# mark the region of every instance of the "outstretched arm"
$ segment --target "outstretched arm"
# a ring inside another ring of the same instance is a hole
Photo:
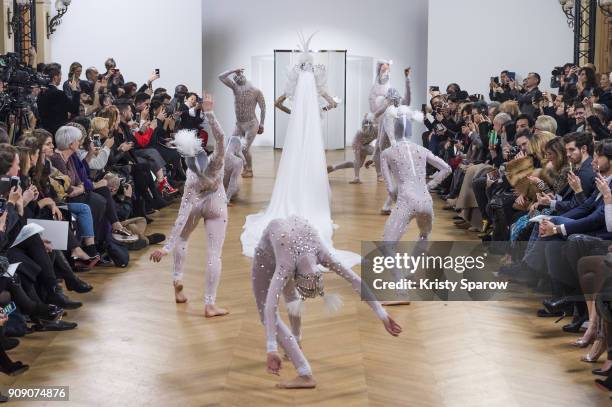
[[[381,305],[379,301],[377,301],[373,293],[366,287],[361,284],[361,278],[355,273],[341,264],[337,259],[335,259],[327,249],[322,248],[319,254],[319,260],[323,266],[328,268],[350,283],[356,293],[360,295],[362,299],[368,302],[368,304],[378,317],[380,319],[384,321],[388,319],[388,314]]]
[[[240,71],[240,69],[235,69],[237,70],[232,70],[226,71],[218,75],[218,79],[224,84],[233,90],[235,90],[236,85],[235,82],[230,79],[229,80],[229,75],[236,73]]]
[[[210,125],[215,139],[216,146],[210,162],[205,171],[205,176],[215,179],[222,169],[223,167],[225,155],[225,144],[224,140],[225,138],[224,133],[213,111],[205,111],[205,117]]]

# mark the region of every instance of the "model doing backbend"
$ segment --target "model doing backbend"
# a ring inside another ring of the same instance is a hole
[[[184,265],[187,255],[187,245],[189,237],[203,217],[205,225],[207,238],[207,268],[204,300],[206,317],[226,315],[228,311],[214,305],[222,267],[221,256],[227,225],[227,200],[222,181],[224,172],[224,134],[214,114],[212,97],[207,95],[202,105],[204,113],[211,127],[216,142],[215,151],[209,159],[195,131],[183,130],[178,132],[175,138],[176,148],[185,159],[188,169],[182,200],[177,219],[169,239],[164,248],[155,250],[150,257],[152,261],[159,262],[165,256],[172,252],[174,261],[173,278],[176,303],[183,303],[188,300],[183,293],[183,277]]]
[[[246,164],[242,176],[245,178],[253,177],[252,158],[250,151],[251,146],[257,134],[262,134],[264,131],[264,125],[266,109],[265,100],[262,92],[251,84],[244,75],[244,69],[236,69],[221,73],[218,78],[222,82],[232,90],[234,94],[236,121],[236,127],[234,135],[244,139],[244,144],[243,149],[246,160]],[[257,120],[256,113],[256,106],[259,105],[260,113],[260,121]],[[231,74],[235,74],[233,80],[228,78]]]
[[[362,298],[368,299],[368,304],[383,323],[387,331],[394,336],[401,334],[401,328],[386,312],[370,291],[361,293],[361,278],[351,270],[345,267],[326,249],[317,232],[305,219],[295,216],[282,219],[274,219],[266,228],[256,249],[252,267],[252,281],[254,294],[258,311],[265,328],[267,343],[267,368],[269,373],[278,375],[281,368],[281,357],[277,350],[279,343],[297,370],[298,375],[295,379],[281,382],[277,387],[286,388],[314,388],[316,384],[311,368],[300,347],[301,331],[301,316],[295,303],[307,298],[324,297],[323,276],[317,265],[323,265],[348,281],[356,292],[362,294]],[[279,305],[281,293],[290,313],[291,330],[279,317]]]

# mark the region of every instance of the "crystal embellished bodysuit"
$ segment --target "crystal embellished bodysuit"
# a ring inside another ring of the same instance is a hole
[[[177,219],[169,239],[164,247],[166,251],[173,253],[174,262],[173,277],[175,281],[183,279],[184,264],[187,254],[187,245],[190,234],[195,230],[201,218],[204,219],[207,237],[207,267],[205,293],[204,300],[206,304],[214,304],[222,267],[221,258],[222,247],[224,242],[227,223],[227,200],[222,181],[224,170],[224,134],[213,112],[206,112],[206,118],[211,126],[216,143],[216,147],[203,174],[199,175],[189,169],[187,171],[187,179]]]
[[[390,196],[397,196],[397,201],[385,226],[383,239],[386,243],[399,241],[404,234],[411,220],[416,217],[421,239],[427,239],[431,231],[433,219],[433,208],[432,199],[428,189],[436,187],[441,182],[451,173],[451,168],[441,159],[425,148],[409,141],[402,140],[384,151],[381,156],[381,168],[386,186]],[[430,182],[426,184],[426,167],[428,163],[439,170]]]
[[[281,293],[286,304],[299,299],[299,295],[296,290],[296,282],[307,281],[322,278],[316,267],[301,267],[306,263],[323,265],[348,281],[357,293],[361,293],[361,278],[350,269],[345,267],[326,249],[317,232],[306,220],[297,216],[291,216],[285,219],[274,219],[266,228],[256,249],[252,267],[252,284],[258,311],[265,328],[268,352],[276,351],[279,342],[294,365],[299,375],[311,375],[311,369],[298,344],[301,334],[301,317],[290,315],[291,331],[280,318],[278,310]],[[375,299],[371,292],[363,291],[362,298],[369,299],[368,304],[382,321],[387,318],[387,313]]]

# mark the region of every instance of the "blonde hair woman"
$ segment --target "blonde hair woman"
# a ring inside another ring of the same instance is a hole
[[[529,154],[533,156],[540,163],[542,168],[544,168],[547,162],[545,147],[548,142],[556,137],[556,135],[550,132],[546,131],[540,131],[532,137],[527,147]]]
[[[520,115],[520,111],[518,102],[513,100],[508,100],[510,101],[503,102],[499,107],[499,112],[501,113],[505,113],[511,116],[512,120],[516,120],[516,118]]]
[[[114,144],[114,138],[109,136],[110,131],[109,124],[109,119],[100,117],[96,117],[91,122],[91,138],[83,142],[84,148],[79,151],[79,158],[87,162],[92,172],[103,170],[106,166],[111,153],[111,149]]]

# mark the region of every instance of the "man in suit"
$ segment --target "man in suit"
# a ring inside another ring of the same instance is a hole
[[[567,212],[562,216],[555,217],[541,222],[539,228],[540,239],[548,243],[543,246],[546,266],[552,280],[553,298],[544,302],[546,309],[552,313],[560,311],[562,307],[575,303],[577,311],[573,323],[565,326],[564,330],[571,332],[577,332],[584,321],[588,318],[586,306],[583,300],[577,273],[577,264],[581,257],[597,254],[606,254],[608,244],[603,240],[609,240],[612,236],[606,225],[605,212],[605,204],[602,193],[598,187],[583,204]],[[597,177],[601,185],[612,185],[612,140],[606,140],[597,146],[593,161],[593,167],[598,172]],[[567,296],[573,297],[568,301]]]
[[[526,78],[526,84],[524,89],[524,93],[521,94],[516,88],[515,81],[510,81],[511,95],[518,101],[521,112],[532,116],[533,117],[537,116],[535,113],[535,108],[533,104],[534,100],[542,100],[542,93],[538,87],[541,79],[539,74],[531,71]]]
[[[49,87],[38,96],[37,104],[40,117],[40,126],[54,135],[57,130],[68,122],[71,115],[77,116],[79,114],[80,96],[81,92],[78,89],[78,78],[74,77],[70,83],[70,87],[72,91],[72,98],[68,98],[64,91],[59,88],[61,81],[61,70],[57,64],[51,64],[46,67],[45,72],[49,77],[51,81]]]
[[[593,152],[593,139],[589,133],[572,133],[564,136],[564,140],[567,158],[571,165],[573,173],[568,175],[568,186],[561,193],[554,197],[550,195],[538,194],[538,202],[540,207],[550,207],[555,215],[564,215],[573,209],[577,208],[587,200],[594,190],[595,174],[593,167],[593,160],[591,156]],[[545,244],[540,237],[539,230],[536,226],[532,232],[523,258],[520,262],[501,268],[500,273],[511,277],[524,276],[533,279],[539,275],[546,274],[545,269],[546,265],[544,255]]]

